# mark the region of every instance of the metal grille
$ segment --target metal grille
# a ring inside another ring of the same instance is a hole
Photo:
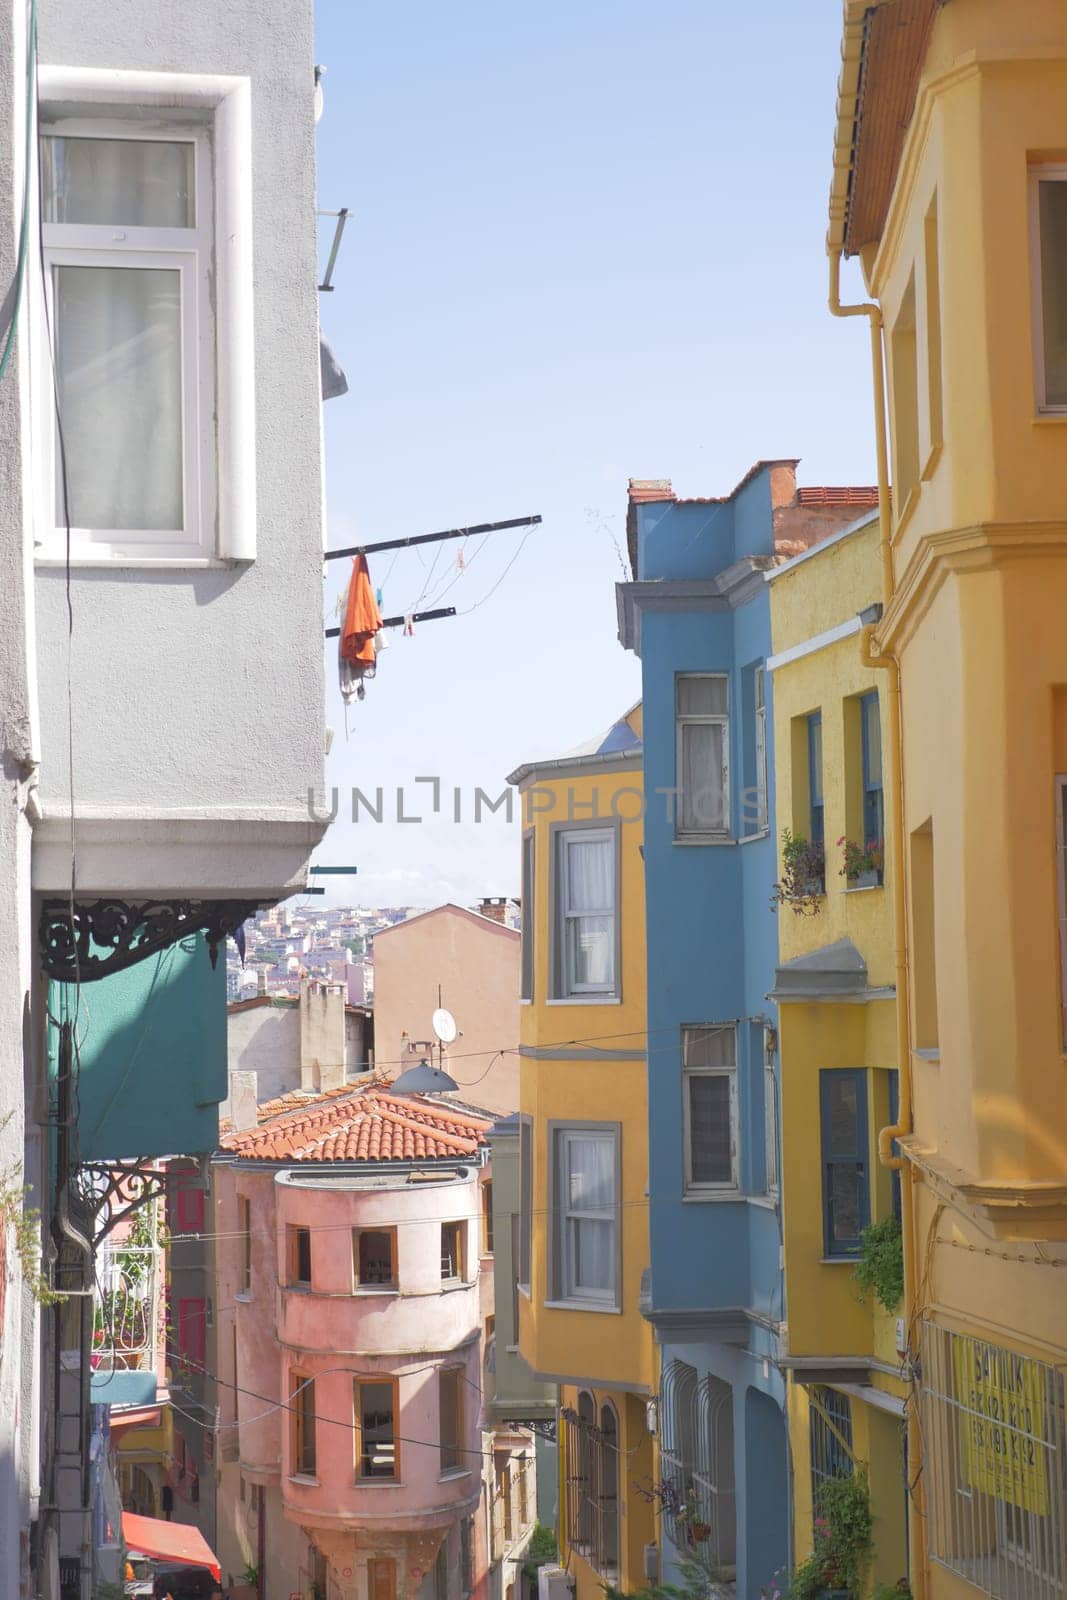
[[[579,1395],[577,1411],[565,1409],[559,1414],[563,1429],[566,1502],[566,1537],[571,1550],[584,1556],[597,1571],[606,1578],[619,1577],[619,1485],[620,1463],[617,1417],[611,1405],[602,1405],[598,1427],[593,1399],[585,1391]]]
[[[709,1374],[698,1381],[696,1371],[685,1363],[674,1360],[664,1370],[661,1385],[661,1484],[665,1527],[675,1547],[687,1547],[695,1540],[707,1542],[724,1577],[730,1577],[736,1561],[736,1498],[734,1478],[733,1395],[730,1385]]]
[[[921,1397],[930,1556],[998,1600],[1061,1600],[1067,1593],[1067,1498],[1065,1494],[1064,1376],[1055,1367],[926,1321],[921,1324]]]
[[[848,1396],[827,1386],[814,1385],[809,1392],[809,1436],[812,1498],[814,1514],[818,1514],[819,1491],[823,1483],[834,1478],[851,1476],[854,1470],[851,1404]]]

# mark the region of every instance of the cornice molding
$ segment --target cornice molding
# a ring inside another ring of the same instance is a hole
[[[892,599],[874,633],[879,647],[898,651],[908,642],[948,576],[990,571],[1024,559],[1044,556],[1062,550],[1067,554],[1067,521],[985,523],[924,535],[903,572]]]

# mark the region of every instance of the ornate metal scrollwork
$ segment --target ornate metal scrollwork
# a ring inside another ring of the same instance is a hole
[[[129,902],[104,898],[89,902],[48,899],[42,905],[39,934],[44,971],[53,979],[64,982],[89,982],[131,966],[191,934],[202,931],[206,935],[212,966],[216,965],[219,947],[258,909],[258,902],[226,900]]]

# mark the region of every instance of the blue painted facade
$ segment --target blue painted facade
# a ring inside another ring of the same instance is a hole
[[[736,1513],[733,1541],[738,1596],[757,1596],[790,1557],[785,1383],[778,1365],[778,1324],[785,1318],[780,1219],[768,1149],[766,1066],[777,1075],[775,1011],[768,999],[777,958],[777,922],[770,906],[776,871],[771,680],[764,674],[767,793],[762,817],[757,810],[754,674],[770,653],[769,595],[762,575],[774,556],[772,464],[760,464],[728,499],[707,502],[631,501],[629,531],[636,581],[619,586],[620,639],[641,656],[644,715],[645,854],[648,996],[649,1169],[651,1268],[646,1310],[661,1346],[661,1373],[682,1362],[721,1397],[726,1383],[732,1392],[732,1485],[713,1441],[720,1504]],[[686,1196],[681,1038],[684,1026],[736,1025],[737,1187],[726,1194]],[[730,826],[722,842],[679,842],[668,792],[677,789],[676,678],[685,673],[727,674]],[[669,1404],[670,1380],[661,1385],[661,1408]]]

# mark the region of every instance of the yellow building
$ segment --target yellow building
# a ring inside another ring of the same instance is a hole
[[[778,917],[780,961],[774,994],[779,1006],[783,1228],[788,1320],[782,1338],[788,1380],[796,1560],[811,1552],[818,1485],[829,1477],[865,1472],[870,1486],[874,1547],[868,1581],[892,1584],[907,1572],[904,1446],[905,1397],[896,1338],[897,1296],[860,1291],[855,1278],[865,1228],[874,1222],[899,1239],[899,1185],[877,1161],[877,1132],[890,1121],[896,1104],[897,1072],[891,885],[883,883],[885,829],[879,674],[860,660],[861,612],[878,603],[881,591],[878,518],[870,516],[781,566],[771,577],[772,670],[778,819],[781,832]]]
[[[1067,1589],[1067,1481],[1064,1372],[1067,1364],[1067,1099],[1064,1006],[1067,714],[1067,6],[1060,0],[847,1],[830,219],[831,306],[870,317],[878,424],[882,424],[882,353],[887,364],[893,496],[883,496],[884,614],[864,641],[887,706],[900,694],[901,783],[887,807],[897,822],[893,860],[900,1069],[900,1114],[881,1139],[884,1156],[895,1137],[904,1159],[904,1245],[909,1333],[912,1584],[917,1596],[1061,1596]],[[841,254],[858,255],[871,301],[863,308],[838,306]],[[898,723],[887,711],[887,746],[897,742]]]
[[[605,1580],[631,1591],[645,1584],[645,1549],[657,1535],[652,1499],[653,1443],[647,1427],[647,1401],[655,1386],[653,1333],[639,1308],[642,1275],[648,1265],[645,964],[640,707],[635,707],[603,737],[561,759],[526,765],[511,776],[523,799],[522,872],[523,935],[520,1120],[522,1198],[518,1240],[519,1350],[537,1377],[560,1385],[561,1555],[575,1582],[577,1600],[600,1600]]]

